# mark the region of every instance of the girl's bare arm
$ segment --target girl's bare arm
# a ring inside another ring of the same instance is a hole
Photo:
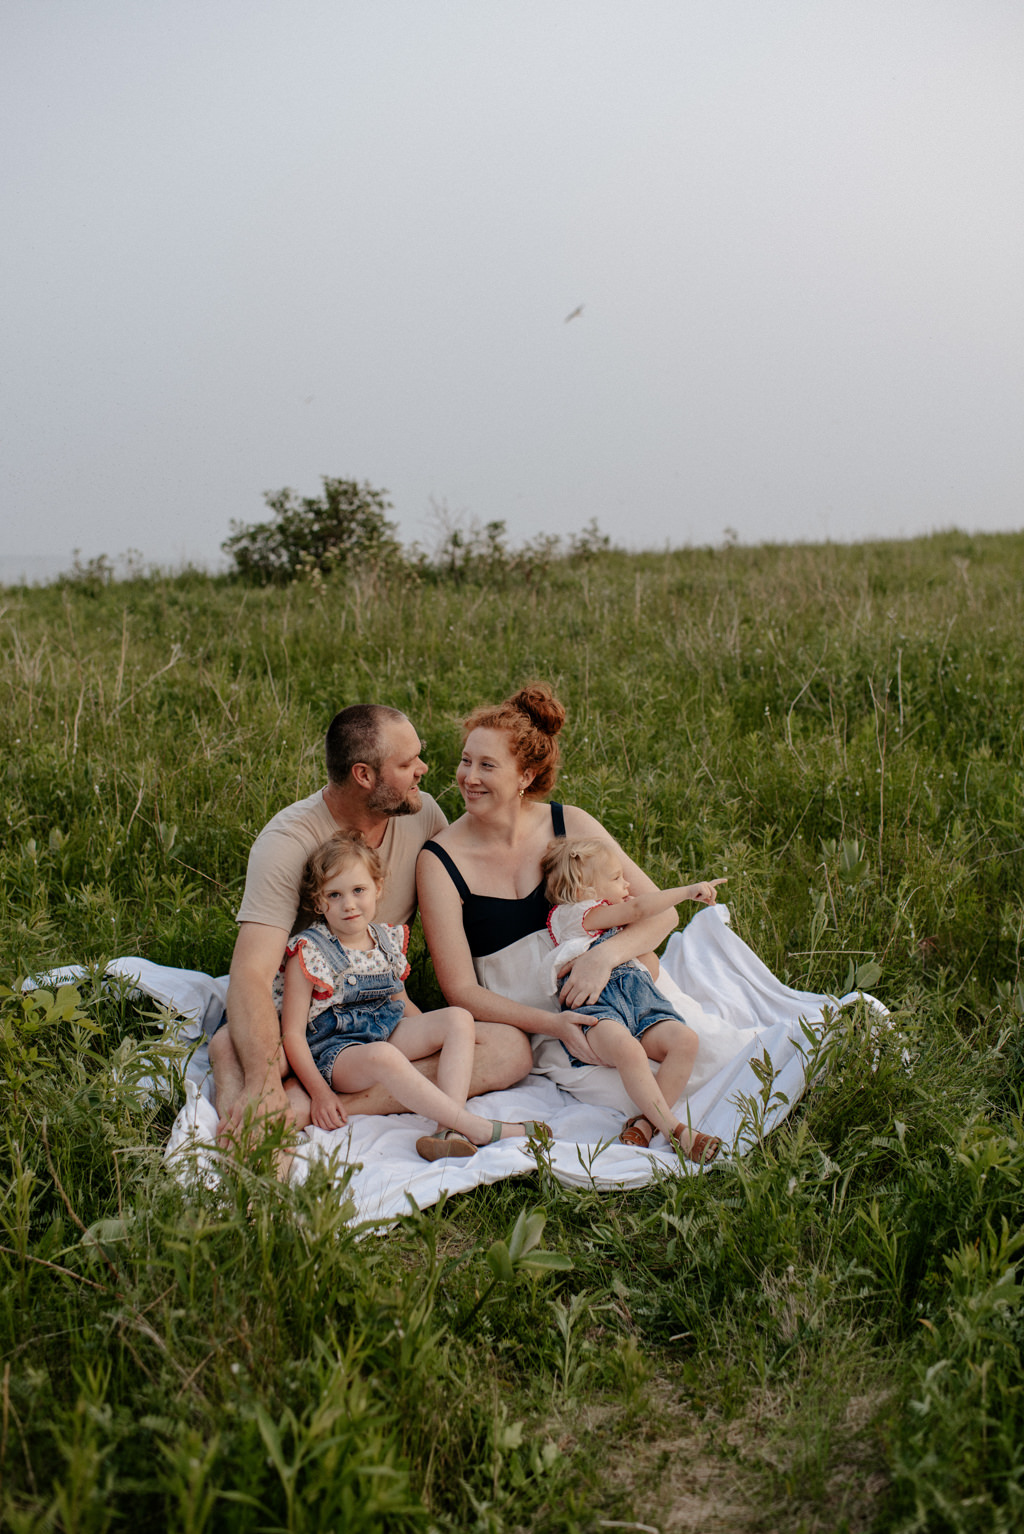
[[[727,881],[724,877],[710,881],[703,881],[690,885],[632,895],[625,900],[611,905],[604,904],[593,907],[587,914],[583,924],[586,931],[596,932],[619,926],[626,926],[658,915],[687,901],[694,901],[707,905],[716,904],[718,885]]]
[[[281,1024],[284,1047],[290,1065],[310,1097],[314,1121],[321,1127],[336,1127],[345,1121],[345,1115],[338,1104],[339,1119],[337,1124],[326,1125],[319,1123],[318,1116],[328,1098],[337,1098],[317,1068],[307,1042],[306,1028],[314,984],[304,972],[300,959],[297,955],[288,961],[285,971]]]
[[[403,1003],[403,1017],[408,1017],[421,1015],[421,1009],[410,999],[403,985],[394,994],[402,999]]]
[[[658,914],[638,919],[579,957],[569,967],[560,994],[564,1006],[575,1007],[597,1001],[615,966],[635,957],[650,965],[653,958],[652,974],[656,972],[657,962],[652,954],[679,922],[674,909],[662,909]],[[653,882],[623,851],[614,839],[594,817],[576,807],[565,806],[566,831],[570,837],[595,837],[605,842],[620,860],[629,885],[638,894],[656,893],[657,889]]]

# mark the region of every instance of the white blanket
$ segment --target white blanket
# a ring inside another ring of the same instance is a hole
[[[700,1035],[701,1049],[679,1116],[724,1142],[719,1167],[728,1154],[739,1155],[787,1116],[804,1091],[808,1039],[820,1036],[829,1015],[864,993],[836,997],[795,990],[782,984],[731,929],[727,906],[702,908],[667,944],[659,985]],[[385,1117],[356,1116],[341,1130],[305,1129],[293,1167],[292,1180],[303,1181],[314,1161],[332,1160],[337,1180],[347,1178],[353,1219],[377,1224],[408,1211],[410,1199],[421,1208],[473,1186],[529,1173],[537,1163],[525,1140],[508,1140],[480,1149],[473,1158],[426,1163],[416,1155],[415,1140],[433,1126],[414,1114]],[[662,1175],[698,1172],[696,1165],[679,1159],[660,1135],[648,1150],[620,1145],[617,1138],[628,1108],[609,1072],[572,1068],[556,1044],[541,1061],[546,1074],[531,1074],[515,1087],[473,1100],[475,1112],[512,1123],[535,1118],[549,1123],[555,1138],[549,1154],[552,1174],[565,1186],[639,1187]],[[218,1015],[224,1004],[227,981],[134,959],[117,960],[107,971],[132,981],[178,1017],[183,1036],[200,1039],[204,1017]],[[216,1176],[217,1153],[214,1143],[217,1116],[213,1107],[206,1045],[202,1042],[193,1055],[186,1074],[186,1103],[175,1121],[166,1153],[185,1176]],[[880,1020],[889,1016],[881,1003],[866,994],[862,997]],[[37,984],[72,977],[81,971],[65,970],[40,978]],[[774,1077],[766,1090],[763,1061],[769,1056]]]

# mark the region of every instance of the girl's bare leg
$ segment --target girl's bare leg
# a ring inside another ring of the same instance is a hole
[[[674,1109],[688,1082],[698,1053],[699,1041],[697,1034],[682,1021],[666,1020],[648,1029],[639,1042],[650,1060],[659,1064],[657,1079],[658,1088],[670,1110]]]
[[[649,1030],[642,1041],[634,1038],[623,1024],[614,1019],[602,1019],[588,1031],[587,1040],[602,1063],[612,1066],[617,1070],[631,1100],[653,1129],[660,1129],[670,1140],[678,1122],[670,1106],[681,1092],[686,1078],[669,1101],[660,1087],[665,1066],[656,1078],[651,1068],[651,1060],[644,1046],[648,1038],[667,1024],[659,1024]],[[678,1065],[675,1077],[670,1079],[670,1089],[678,1074]]]
[[[475,1023],[470,1013],[463,1008],[445,1008],[428,1013],[404,1017],[391,1035],[390,1042],[413,1062],[439,1052],[436,1086],[459,1105],[465,1106],[473,1068],[475,1051]]]
[[[383,1082],[405,1108],[455,1130],[476,1145],[491,1143],[493,1122],[475,1114],[420,1074],[410,1059],[392,1041],[354,1045],[345,1049],[338,1056],[332,1072],[332,1085],[337,1092],[357,1092]],[[523,1124],[503,1124],[499,1139],[525,1135]],[[403,1024],[417,1019],[403,1019]]]

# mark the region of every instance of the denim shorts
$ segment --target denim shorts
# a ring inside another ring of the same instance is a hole
[[[633,1037],[640,1039],[648,1029],[663,1021],[684,1021],[655,987],[652,978],[645,969],[629,964],[623,964],[615,967],[597,1003],[584,1004],[576,1008],[562,1008],[575,1017],[587,1016],[595,1020],[612,1019],[624,1025]],[[577,1060],[565,1049],[574,1067],[585,1063]],[[582,1026],[586,1034],[592,1024]]]
[[[386,995],[377,1000],[362,996],[350,1007],[331,1007],[322,1012],[308,1028],[306,1036],[314,1062],[326,1082],[331,1086],[334,1065],[339,1054],[345,1049],[354,1045],[387,1041],[404,1014],[404,999],[400,996]]]

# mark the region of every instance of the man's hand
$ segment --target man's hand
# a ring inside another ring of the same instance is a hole
[[[566,978],[560,992],[560,999],[563,1005],[572,1008],[582,1005],[597,1002],[611,975],[613,964],[603,951],[607,946],[606,942],[593,946],[573,961],[564,972]]]
[[[225,1149],[246,1139],[248,1131],[267,1118],[279,1118],[285,1127],[290,1127],[293,1120],[293,1112],[279,1075],[274,1070],[255,1088],[246,1082],[243,1092],[235,1098],[228,1113],[218,1121],[217,1141]]]

